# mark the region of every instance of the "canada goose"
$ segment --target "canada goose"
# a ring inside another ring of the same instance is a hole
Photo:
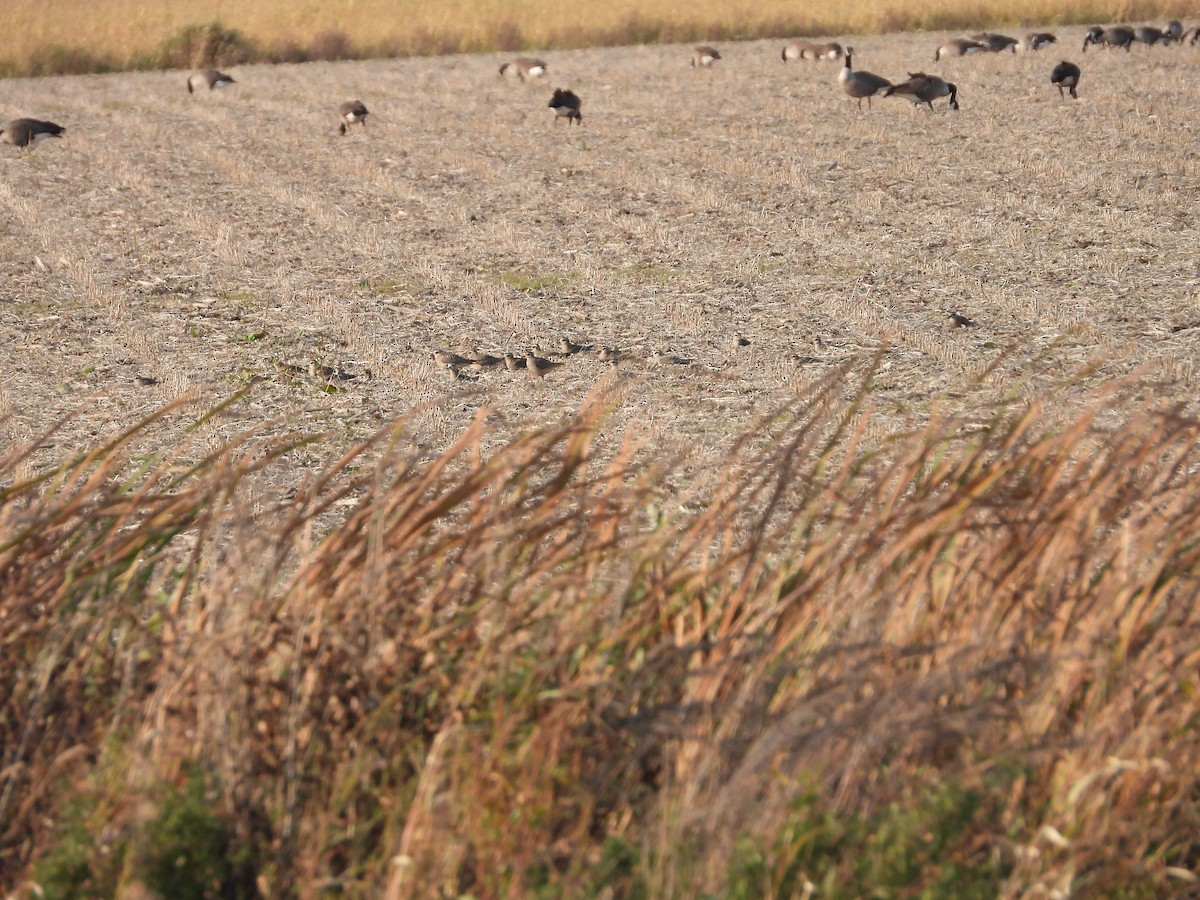
[[[364,104],[358,100],[341,103],[338,107],[338,114],[341,121],[339,128],[339,134],[346,135],[349,126],[355,123],[360,123],[365,130],[365,120],[369,113]]]
[[[1170,43],[1170,38],[1165,32],[1157,28],[1150,26],[1142,26],[1134,29],[1134,40],[1152,47],[1155,43]]]
[[[939,61],[944,56],[962,56],[972,53],[989,52],[988,46],[978,41],[962,38],[957,38],[949,41],[938,47],[935,53],[934,62]]]
[[[1195,45],[1200,39],[1200,26],[1196,26],[1184,32],[1183,33],[1180,38],[1180,42],[1187,40],[1189,46]]]
[[[838,79],[844,92],[858,100],[858,106],[861,111],[861,100],[867,98],[869,109],[871,105],[870,98],[880,91],[891,86],[891,82],[887,79],[866,71],[853,71],[852,66],[852,58],[853,48],[847,47],[845,51],[845,58],[844,65],[839,74]]]
[[[192,74],[187,81],[188,92],[193,93],[197,90],[206,87],[211,90],[226,87],[237,82],[232,77],[215,69],[205,69]]]
[[[1043,49],[1051,44],[1056,43],[1057,39],[1055,35],[1051,33],[1031,33],[1026,35],[1018,45],[1017,49],[1024,51],[1033,52]]]
[[[514,75],[522,82],[528,79],[542,77],[546,72],[548,67],[546,63],[540,59],[529,57],[520,57],[512,61],[505,63],[498,68],[500,76]]]
[[[972,35],[971,39],[984,45],[990,52],[1000,52],[1007,50],[1014,53],[1018,41],[1013,38],[1002,35],[989,33],[983,33]]]
[[[530,351],[526,356],[525,361],[527,370],[533,375],[540,378],[553,369],[563,365],[563,363],[549,360],[538,356]]]
[[[692,68],[703,67],[711,67],[714,62],[722,58],[718,50],[709,46],[698,46],[693,49],[691,61]]]
[[[842,46],[836,42],[820,43],[801,41],[794,41],[783,48],[781,55],[782,61],[797,60],[835,60],[841,58],[844,53]]]
[[[1170,20],[1163,30],[1169,42],[1180,42],[1183,34],[1183,30],[1181,22],[1177,20]]]
[[[909,80],[903,83],[891,86],[884,91],[884,96],[904,96],[915,104],[925,103],[931,111],[933,107],[932,101],[944,97],[949,97],[949,108],[956,111],[959,107],[957,96],[957,86],[938,77],[920,73],[909,73]]]
[[[1067,87],[1072,98],[1077,99],[1077,87],[1081,73],[1078,66],[1068,61],[1062,61],[1052,71],[1050,81],[1058,87],[1061,97],[1065,96],[1062,88]]]
[[[47,138],[60,138],[65,131],[64,127],[52,122],[28,118],[17,118],[4,123],[0,130],[0,140],[13,145],[19,148],[23,148]]]
[[[567,119],[569,125],[574,122],[582,124],[581,105],[581,99],[570,90],[555,89],[554,94],[548,105],[556,114],[555,123],[561,117]]]
[[[1086,52],[1087,46],[1092,45],[1110,47],[1123,47],[1128,52],[1131,48],[1135,35],[1132,29],[1122,26],[1117,26],[1105,29],[1099,26],[1094,26],[1087,31],[1081,51]]]

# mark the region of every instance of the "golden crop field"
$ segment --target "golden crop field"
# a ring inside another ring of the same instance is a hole
[[[932,70],[958,85],[959,111],[878,97],[862,109],[837,86],[838,62],[781,62],[782,40],[722,42],[713,68],[692,69],[690,44],[546,51],[547,77],[523,82],[497,74],[514,53],[230,68],[233,86],[188,94],[182,71],[7,80],[2,113],[58,121],[67,133],[25,151],[0,143],[0,337],[7,351],[0,420],[0,885],[14,896],[917,896],[1186,896],[1200,880],[1197,534],[1200,124],[1200,45],[1081,51],[1084,28],[1064,27],[1051,50],[932,59],[951,32],[840,36],[861,68],[895,79]],[[582,97],[582,125],[559,122],[547,105],[556,86]],[[1062,98],[1048,76],[1063,58],[1081,65],[1080,99]],[[465,360],[478,353],[548,360],[545,375]],[[371,113],[339,136],[337,104],[359,98]]]

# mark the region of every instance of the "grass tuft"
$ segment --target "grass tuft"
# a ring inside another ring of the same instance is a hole
[[[21,481],[27,446],[0,459],[0,823],[0,880],[54,889],[73,880],[99,896],[140,886],[160,893],[337,892],[378,896],[785,896],[988,896],[1075,890],[1102,895],[1171,892],[1197,867],[1200,749],[1197,689],[1200,421],[1186,405],[1163,405],[1120,418],[1112,395],[1098,397],[1073,421],[1051,425],[1037,406],[999,410],[983,430],[947,415],[871,454],[860,449],[871,410],[866,388],[845,402],[831,382],[707,460],[685,492],[670,487],[675,465],[633,442],[601,451],[606,405],[593,400],[566,426],[527,434],[491,451],[485,415],[432,460],[404,447],[397,421],[298,484],[285,502],[264,512],[255,485],[303,440],[245,435],[202,454],[190,440],[217,409],[172,443],[161,435],[183,406],[169,407],[88,454]]]

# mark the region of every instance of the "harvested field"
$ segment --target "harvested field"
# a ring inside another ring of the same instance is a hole
[[[374,421],[419,409],[417,441],[443,448],[484,405],[511,431],[565,419],[598,384],[615,386],[628,397],[611,424],[707,448],[856,359],[887,347],[874,389],[876,437],[919,423],[933,405],[973,404],[985,411],[1005,397],[1046,395],[1090,361],[1104,362],[1077,385],[1134,373],[1191,391],[1200,340],[1194,197],[1197,190],[1196,49],[1186,47],[1078,54],[1082,31],[1067,30],[1053,52],[972,56],[934,65],[929,59],[942,34],[857,40],[856,66],[895,78],[924,67],[958,83],[962,110],[930,114],[892,97],[862,115],[835,84],[838,63],[781,64],[778,41],[727,45],[713,71],[692,72],[684,46],[549,53],[550,78],[530,85],[498,78],[501,56],[239,68],[232,89],[188,96],[182,72],[11,81],[5,113],[46,117],[67,125],[67,138],[27,153],[5,148],[2,164],[3,339],[11,358],[0,400],[11,438],[80,412],[47,453],[55,457],[190,391],[211,402],[253,382],[252,396],[222,420],[227,433],[278,415],[351,439],[372,430]],[[623,351],[619,367],[580,352],[542,379],[466,368],[457,379],[430,359],[431,350],[553,351],[562,337]],[[572,86],[583,98],[584,126],[558,126],[546,104],[553,85]],[[1083,62],[1080,100],[1062,102],[1047,75],[1061,56]],[[334,106],[360,97],[372,112],[366,128],[338,138]],[[311,377],[310,363],[348,377]],[[967,316],[975,327],[952,327],[951,313]]]
[[[497,77],[501,56],[233,69],[236,86],[188,96],[183,72],[11,82],[4,113],[59,120],[68,132],[27,152],[0,146],[0,326],[11,363],[0,394],[7,451],[0,459],[0,884],[14,896],[827,896],[1188,896],[1197,875],[1198,434],[1193,398],[1199,319],[1195,238],[1195,48],[1078,53],[1078,28],[1054,52],[927,61],[947,34],[854,39],[856,66],[888,76],[932,68],[959,85],[960,112],[879,99],[864,113],[836,87],[837,64],[781,64],[781,42],[724,45],[712,70],[692,71],[686,45],[547,54],[551,77],[530,85]],[[435,359],[479,350],[557,362],[544,376]],[[556,123],[546,101],[556,85],[583,97],[583,126]],[[1083,65],[1080,101],[1062,100],[1048,72],[1064,56]],[[372,113],[339,138],[337,104],[358,97]],[[196,411],[246,391],[197,425]],[[687,451],[700,478],[670,464]]]

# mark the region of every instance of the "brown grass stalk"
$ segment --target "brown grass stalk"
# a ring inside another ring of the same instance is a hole
[[[668,466],[632,442],[597,456],[605,408],[593,401],[568,426],[529,434],[486,454],[484,415],[432,461],[403,448],[395,425],[326,465],[279,514],[252,520],[241,498],[294,441],[243,437],[187,466],[187,445],[139,466],[129,452],[159,416],[48,478],[9,487],[0,524],[0,681],[1,877],[54,885],[63,872],[84,872],[96,893],[160,884],[155,858],[186,807],[192,833],[217,835],[222,849],[205,873],[227,893],[527,896],[540,892],[678,895],[799,891],[805,878],[848,896],[870,883],[910,892],[986,873],[993,893],[1013,896],[1062,884],[1105,894],[1143,883],[1167,892],[1196,868],[1197,658],[1195,470],[1200,421],[1183,405],[1147,409],[1101,430],[1104,395],[1068,426],[1050,428],[1037,406],[1003,412],[967,438],[952,414],[869,455],[860,446],[869,393],[838,403],[832,382],[793,411],[767,421],[706,466],[690,493],[667,489]],[[912,861],[897,869],[889,860],[911,840]],[[890,821],[886,853],[872,835]]]

